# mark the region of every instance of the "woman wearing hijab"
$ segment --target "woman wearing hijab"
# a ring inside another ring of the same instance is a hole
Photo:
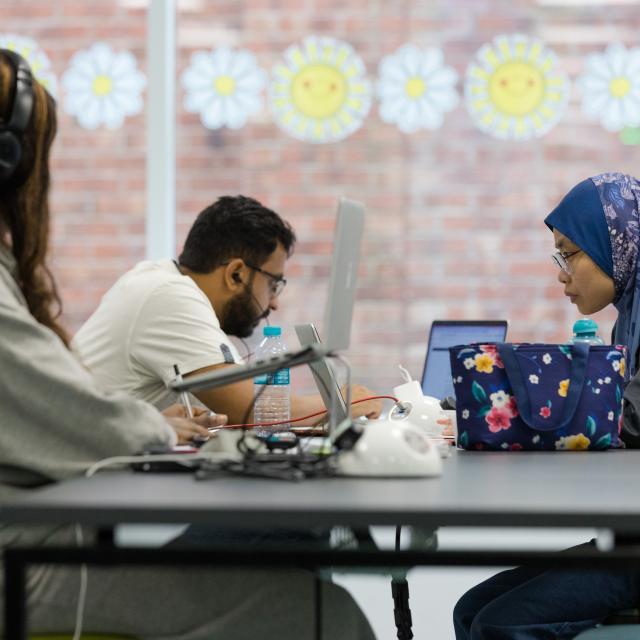
[[[558,280],[564,287],[565,294],[584,316],[593,314],[613,303],[619,313],[613,333],[613,343],[628,347],[626,375],[632,379],[626,390],[622,437],[629,447],[639,442],[640,384],[638,349],[640,342],[640,280],[637,276],[639,235],[640,183],[635,177],[618,173],[608,173],[589,178],[576,185],[544,220],[553,233],[556,250],[552,256],[559,269]],[[454,627],[457,640],[550,640],[574,638],[580,632],[596,625],[616,610],[635,607],[640,601],[640,571],[590,571],[536,570],[522,567],[500,573],[473,588],[463,595],[454,609]]]
[[[122,395],[103,393],[69,350],[67,336],[57,320],[60,306],[53,277],[46,265],[49,228],[49,154],[56,130],[55,101],[33,77],[27,63],[14,52],[0,50],[0,496],[19,498],[37,486],[80,475],[97,461],[107,457],[132,455],[150,445],[169,445],[208,433],[205,427],[217,424],[205,414],[200,422],[164,416],[147,403]],[[314,632],[315,576],[301,570],[276,571],[193,568],[92,567],[88,569],[83,624],[88,632],[174,640],[238,640],[246,638],[311,638]],[[81,569],[38,565],[28,575],[28,612],[30,633],[68,633],[74,629],[81,582]],[[327,637],[369,639],[374,635],[354,600],[337,585],[322,583],[322,625]],[[0,524],[0,551],[11,545],[74,545],[77,530],[71,525],[43,526]],[[84,541],[92,541],[96,532],[84,530]]]

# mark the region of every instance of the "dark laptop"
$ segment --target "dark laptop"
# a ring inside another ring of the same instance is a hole
[[[508,320],[434,320],[431,326],[422,377],[422,387],[424,395],[431,396],[441,400],[447,397],[455,397],[449,358],[449,347],[457,345],[479,342],[505,342],[508,325]]]

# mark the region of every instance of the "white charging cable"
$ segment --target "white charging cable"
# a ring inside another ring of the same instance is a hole
[[[111,466],[132,464],[131,463],[163,461],[182,462],[197,460],[212,460],[229,457],[228,455],[217,452],[200,452],[192,454],[157,454],[130,456],[117,456],[104,459],[97,462],[86,470],[85,477],[92,477],[97,471]],[[84,562],[80,567],[80,584],[77,605],[73,640],[81,640],[88,583],[88,571],[87,566]],[[76,522],[75,527],[76,543],[79,547],[83,546],[83,535],[81,525]]]
[[[412,377],[408,370],[405,368],[400,364],[397,365],[400,370],[405,383],[409,383],[413,381]]]
[[[85,472],[85,477],[91,477],[97,472],[108,467],[119,466],[125,466],[136,463],[155,462],[175,462],[184,464],[196,461],[205,461],[226,460],[233,459],[233,455],[227,452],[213,451],[200,451],[193,453],[148,454],[131,456],[115,456],[98,461]]]

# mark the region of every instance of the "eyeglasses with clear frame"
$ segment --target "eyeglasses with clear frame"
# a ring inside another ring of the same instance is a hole
[[[568,260],[574,255],[582,251],[580,248],[576,250],[571,252],[566,252],[556,251],[551,254],[551,257],[555,265],[567,274],[572,276],[573,271]]]
[[[272,297],[275,298],[281,294],[287,283],[287,280],[281,276],[273,274],[261,268],[251,264],[245,261],[245,265],[251,269],[266,276],[270,279],[270,292]]]

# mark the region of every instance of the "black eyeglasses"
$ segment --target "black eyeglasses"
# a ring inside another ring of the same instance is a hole
[[[579,249],[571,252],[563,252],[557,251],[551,254],[552,259],[556,265],[562,270],[569,275],[572,275],[572,270],[568,259],[575,255],[583,250]]]
[[[287,284],[287,280],[281,276],[273,274],[261,268],[251,264],[245,261],[245,265],[251,269],[264,275],[270,279],[270,289],[272,297],[276,297],[280,295],[280,294]]]

